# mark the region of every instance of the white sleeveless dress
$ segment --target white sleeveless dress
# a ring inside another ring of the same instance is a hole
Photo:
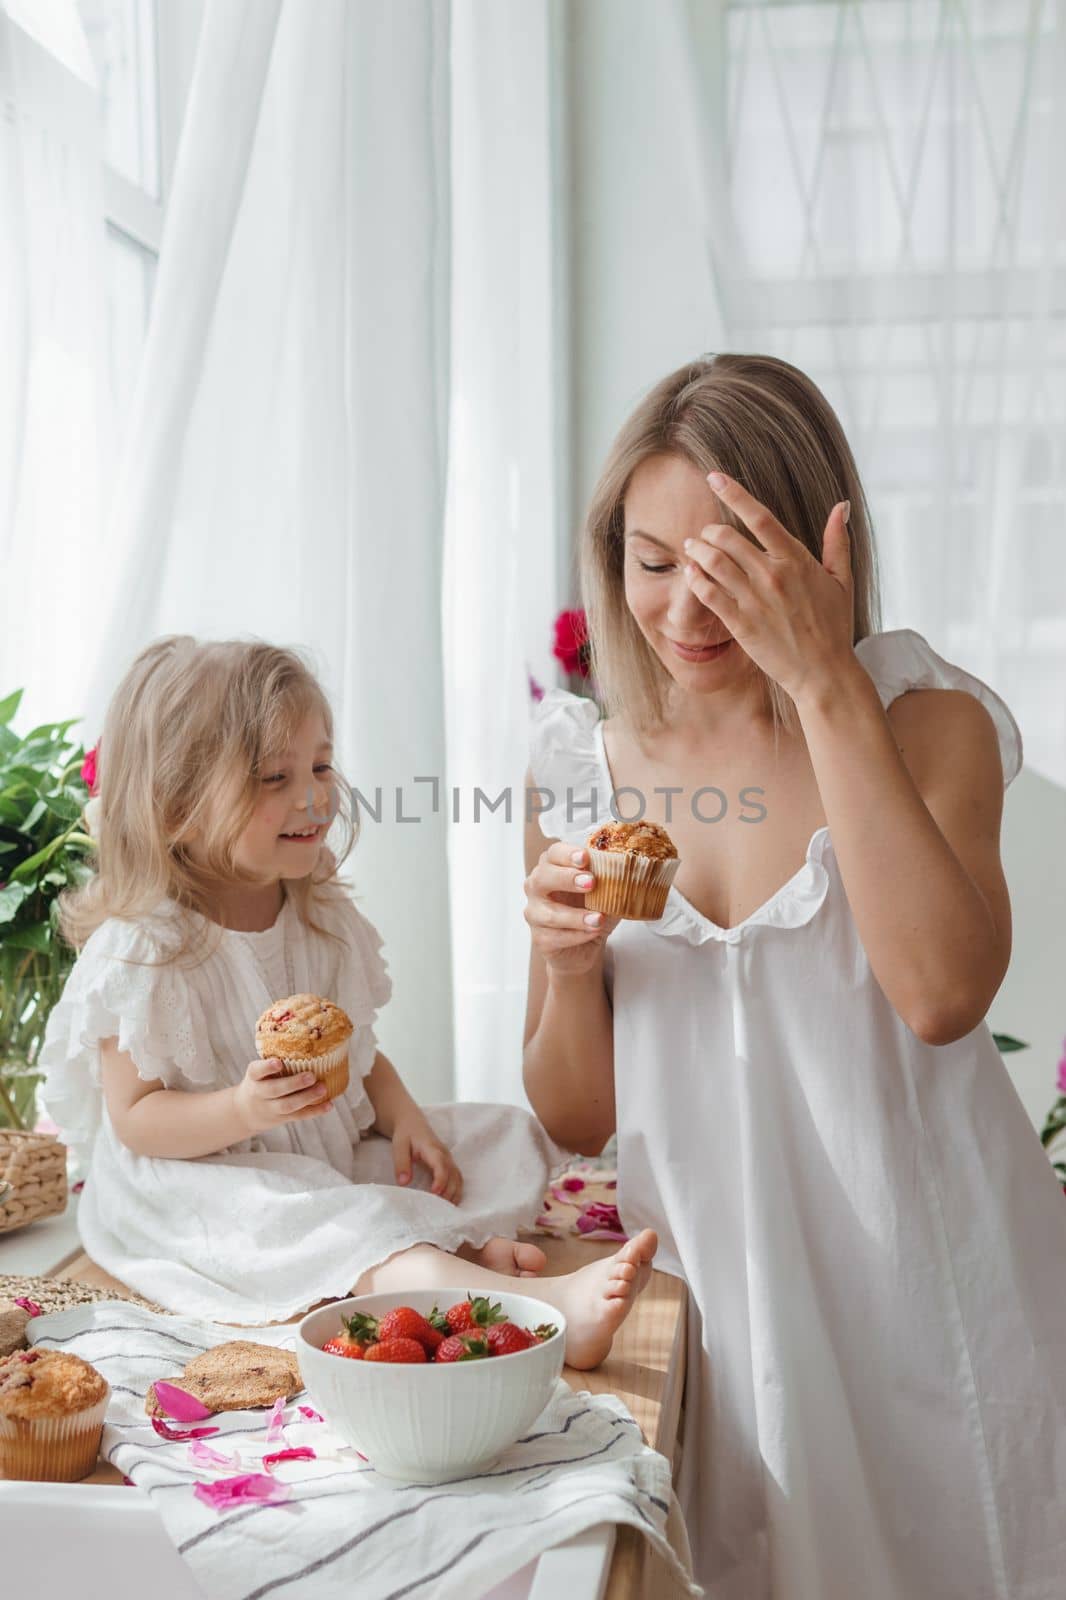
[[[416,1163],[410,1188],[395,1185],[391,1142],[370,1132],[375,1116],[363,1082],[377,1055],[374,1019],[392,992],[378,934],[347,895],[338,893],[317,917],[342,940],[339,947],[308,928],[289,899],[272,927],[260,932],[223,931],[220,948],[197,967],[147,966],[175,944],[180,910],[166,900],[141,924],[110,918],[89,937],[50,1019],[41,1053],[44,1105],[88,1171],[77,1218],[84,1248],[98,1264],[147,1298],[187,1314],[246,1324],[283,1320],[325,1298],[347,1296],[363,1271],[421,1241],[452,1251],[535,1223],[548,1181],[567,1159],[527,1111],[472,1103],[424,1108],[464,1173],[464,1194],[459,1207],[428,1192],[431,1177]],[[214,1155],[182,1160],[137,1156],[117,1138],[107,1114],[99,1078],[99,1040],[116,1035],[143,1077],[192,1093],[238,1084],[255,1054],[255,1020],[277,999],[299,992],[319,993],[337,1002],[353,1021],[349,1088],[324,1116],[284,1124]]]
[[[607,944],[607,980],[613,1001],[620,1213],[629,1231],[652,1225],[661,1236],[658,1266],[688,1281],[691,1309],[680,1491],[700,1580],[713,1600],[1054,1600],[1066,1596],[1066,1201],[985,1024],[947,1047],[925,1045],[894,1012],[871,971],[844,890],[828,828],[820,828],[796,874],[740,925],[725,930],[701,915],[675,888],[658,923],[621,923]],[[594,822],[609,820],[612,784],[595,704],[556,689],[536,711],[530,771],[555,800],[540,820],[545,835],[583,843]],[[900,629],[863,640],[855,649],[886,707],[902,692],[923,687],[965,689],[986,704],[999,732],[1005,784],[1022,766],[1021,734],[1005,703],[985,684],[939,657],[918,633]],[[594,814],[578,808],[596,790]]]

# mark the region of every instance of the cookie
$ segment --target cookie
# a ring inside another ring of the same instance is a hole
[[[221,1344],[191,1360],[180,1374],[160,1375],[163,1381],[172,1383],[195,1397],[213,1412],[219,1412],[271,1406],[280,1395],[290,1400],[304,1388],[295,1353],[243,1339]],[[145,1401],[145,1412],[151,1416],[166,1416],[150,1384]]]

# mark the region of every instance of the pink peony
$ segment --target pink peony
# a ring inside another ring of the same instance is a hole
[[[86,755],[81,768],[81,777],[89,791],[90,796],[94,796],[97,792],[97,772],[99,741]]]
[[[588,677],[590,670],[590,643],[588,635],[586,614],[583,609],[563,610],[555,620],[553,654],[567,673]]]

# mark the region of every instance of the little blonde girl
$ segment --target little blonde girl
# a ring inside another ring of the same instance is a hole
[[[91,1160],[78,1218],[84,1246],[96,1262],[140,1293],[174,1310],[241,1323],[283,1320],[331,1296],[428,1286],[497,1293],[540,1271],[544,1252],[511,1236],[534,1219],[560,1151],[530,1115],[512,1107],[468,1104],[420,1109],[376,1043],[373,1023],[392,990],[378,936],[336,875],[356,833],[333,764],[331,713],[321,687],[297,654],[259,642],[213,642],[170,636],[138,656],[113,698],[100,743],[97,874],[61,903],[62,929],[80,954],[48,1027],[42,1054],[45,1105],[69,1142]],[[253,1059],[256,1020],[273,1001],[305,991],[337,1002],[352,1020],[349,1088],[331,1103],[311,1077],[283,1077],[278,1061]],[[609,1258],[536,1288],[569,1319],[568,1358],[576,1364],[596,1365],[646,1278],[656,1239],[646,1232]],[[325,835],[344,832],[338,860]]]

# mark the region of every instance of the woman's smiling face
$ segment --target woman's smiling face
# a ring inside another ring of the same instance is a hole
[[[624,575],[626,602],[650,647],[680,688],[699,693],[715,687],[744,668],[745,657],[722,621],[693,595],[686,577],[685,539],[697,539],[705,525],[725,520],[719,503],[699,469],[677,455],[655,455],[643,461],[633,473],[625,496]]]

